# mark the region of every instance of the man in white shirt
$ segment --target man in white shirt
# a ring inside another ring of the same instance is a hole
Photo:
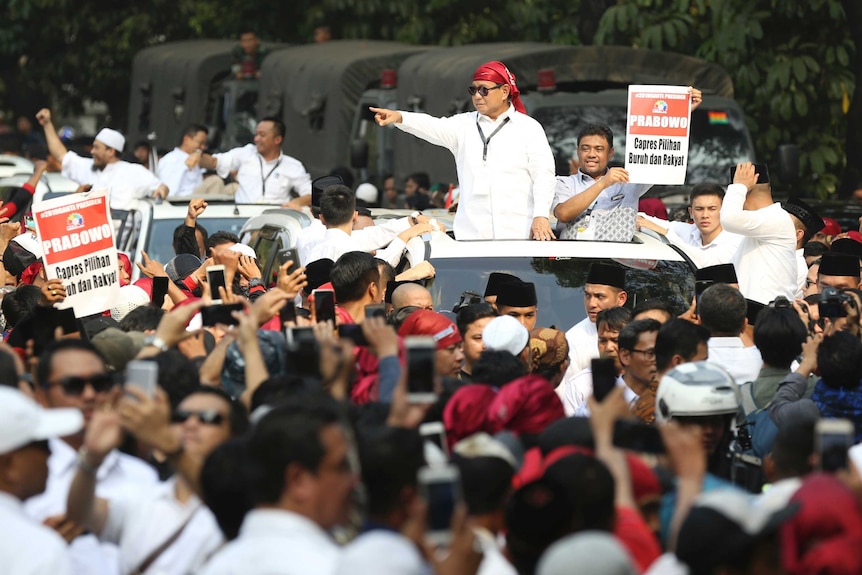
[[[708,288],[698,297],[698,312],[701,324],[711,333],[708,345],[709,362],[718,365],[727,371],[739,385],[756,380],[763,364],[758,347],[745,347],[740,336],[746,324],[747,303],[739,290],[727,284],[718,283]]]
[[[23,508],[24,501],[40,493],[45,489],[48,475],[48,459],[51,452],[47,440],[54,437],[73,434],[79,431],[84,424],[80,411],[73,409],[59,409],[45,410],[21,392],[11,387],[1,386],[0,391],[0,562],[5,573],[31,575],[71,575],[72,569],[67,544],[55,531],[28,517]]]
[[[530,282],[524,282],[519,279],[515,279],[502,284],[497,295],[496,306],[501,315],[507,315],[516,319],[529,331],[535,327],[537,319],[537,298],[535,284]]]
[[[590,267],[584,288],[584,306],[588,316],[566,332],[566,337],[569,344],[571,365],[568,374],[574,375],[590,366],[590,360],[598,356],[596,320],[597,314],[602,310],[624,305],[627,300],[627,293],[625,289],[625,269],[618,266],[599,263],[594,263]]]
[[[618,340],[619,352],[619,360],[623,370],[622,379],[626,386],[625,399],[633,409],[638,398],[654,384],[657,371],[656,366],[656,338],[661,325],[656,319],[644,319],[630,322],[620,331]]]
[[[357,483],[358,466],[340,406],[332,399],[321,395],[304,395],[300,400],[288,401],[268,413],[254,426],[248,441],[248,456],[259,471],[251,480],[250,488],[257,501],[256,507],[247,513],[237,538],[221,548],[201,571],[202,575],[213,575],[243,573],[247,575],[279,573],[290,575],[330,575],[336,571],[341,551],[326,531],[347,522],[353,490]]]
[[[190,196],[198,185],[203,181],[204,170],[198,165],[201,155],[207,146],[208,129],[204,125],[190,124],[183,133],[180,145],[162,157],[157,166],[156,175],[169,187],[171,197],[183,197]]]
[[[691,193],[688,211],[693,223],[665,221],[645,214],[638,214],[638,225],[664,235],[671,243],[684,251],[698,267],[704,267],[731,262],[743,238],[739,235],[731,233],[723,229],[720,219],[720,211],[725,192],[718,184],[702,183],[694,186]]]
[[[454,222],[454,237],[459,240],[484,239],[525,239],[550,240],[554,238],[549,219],[555,184],[553,155],[542,125],[526,114],[514,76],[502,62],[487,62],[478,68],[468,89],[476,112],[464,112],[448,118],[435,118],[425,114],[370,108],[380,126],[394,125],[403,131],[450,150],[455,158],[460,190],[460,198]]]
[[[104,127],[95,137],[92,148],[92,158],[83,158],[76,153],[68,151],[58,135],[52,122],[50,109],[44,108],[37,113],[36,118],[43,127],[49,151],[53,157],[62,164],[62,174],[82,185],[96,190],[107,189],[109,193],[110,208],[118,210],[127,210],[131,208],[135,200],[151,197],[164,199],[168,194],[169,188],[151,172],[141,165],[122,161],[121,157],[125,139],[120,132]]]
[[[804,254],[804,247],[816,233],[823,229],[825,225],[823,219],[806,203],[798,199],[793,199],[781,203],[782,208],[790,215],[794,225],[796,236],[797,290],[796,297],[801,298],[806,287],[806,280],[808,272],[808,266]]]
[[[101,408],[109,398],[115,383],[97,350],[90,344],[81,340],[65,339],[54,343],[41,352],[37,373],[37,399],[47,407],[77,408],[83,415],[85,426],[80,432],[57,439],[50,440],[51,456],[48,461],[49,473],[46,491],[26,502],[27,513],[36,520],[43,521],[51,517],[54,522],[66,520],[66,503],[70,486],[81,459],[84,436],[96,410]],[[101,497],[110,497],[121,493],[131,485],[137,484],[154,485],[157,481],[157,475],[151,467],[139,459],[113,450],[106,457],[96,476],[96,492]],[[93,535],[85,535],[75,539],[70,546],[75,572],[83,574],[118,573],[117,547],[108,543],[101,545]]]
[[[778,203],[773,201],[767,174],[760,175],[756,172],[753,164],[746,162],[738,165],[732,183],[727,189],[720,213],[722,225],[728,231],[745,236],[734,258],[734,262],[742,293],[745,297],[765,305],[780,295],[791,300],[795,299],[798,286],[798,270],[795,251],[797,241],[795,227],[790,215]]]
[[[71,485],[68,500],[68,518],[84,525],[102,540],[117,544],[120,549],[121,573],[147,572],[182,575],[197,571],[224,542],[224,538],[212,513],[194,493],[187,479],[179,475],[156,485],[136,485],[109,499],[95,497],[95,474],[109,452],[117,448],[123,437],[119,414],[111,409],[104,409],[96,413],[85,437],[86,453]],[[247,427],[245,409],[219,389],[207,387],[191,392],[178,406],[172,417],[172,433],[178,436],[185,453],[202,461],[219,445],[231,437],[241,435]]]
[[[285,136],[285,127],[282,121],[274,117],[266,117],[259,122],[255,130],[254,143],[218,154],[202,154],[198,164],[203,168],[216,171],[221,178],[225,178],[232,172],[236,172],[236,179],[238,183],[235,199],[238,204],[263,203],[282,204],[295,209],[311,204],[311,179],[302,163],[298,159],[282,154],[281,145]],[[293,198],[292,193],[298,197]]]

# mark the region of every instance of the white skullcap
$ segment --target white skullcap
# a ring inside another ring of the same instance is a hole
[[[522,352],[529,342],[529,331],[516,319],[507,315],[503,315],[493,319],[487,324],[482,333],[483,343],[488,350],[499,351],[507,351],[513,355],[517,356]]]
[[[229,249],[229,251],[236,252],[249,257],[257,259],[257,255],[254,250],[254,249],[245,244],[237,243],[232,245]]]
[[[378,200],[378,189],[372,183],[362,183],[357,188],[355,192],[355,197],[368,203],[376,203]]]
[[[118,131],[104,127],[97,135],[94,139],[119,152],[122,152],[125,144],[125,137]]]
[[[120,294],[119,303],[114,307],[110,311],[112,319],[119,322],[130,312],[138,307],[149,305],[150,301],[150,297],[144,289],[135,285],[128,285],[120,288]]]

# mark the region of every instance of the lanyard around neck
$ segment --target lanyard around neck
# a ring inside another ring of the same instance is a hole
[[[265,186],[268,179],[279,166],[283,158],[280,156],[276,164],[269,173],[264,176],[263,161],[259,154],[258,157],[262,182],[262,197],[266,196],[265,195]]]
[[[477,119],[476,126],[483,144],[483,154],[482,158],[484,162],[487,160],[488,145],[492,138],[510,121],[510,117],[507,116],[499,126],[486,138]]]

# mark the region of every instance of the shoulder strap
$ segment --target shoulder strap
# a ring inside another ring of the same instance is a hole
[[[172,535],[153,551],[141,562],[137,568],[131,571],[132,575],[143,575],[147,570],[161,555],[165,551],[176,541],[191,521],[200,508],[200,505],[194,509],[180,526],[174,531]]]

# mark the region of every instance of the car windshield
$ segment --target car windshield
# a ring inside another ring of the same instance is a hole
[[[729,108],[699,108],[692,113],[688,164],[686,182],[693,183],[708,181],[723,182],[727,181],[729,167],[743,161],[749,161],[753,155],[745,129],[744,119],[738,109]],[[612,164],[622,166],[625,158],[625,109],[621,106],[561,106],[539,108],[532,112],[533,117],[542,124],[556,157],[564,163],[575,154],[577,146],[577,134],[582,126],[588,123],[604,123],[610,126],[614,134],[615,155]]]
[[[174,230],[185,221],[180,218],[154,220],[144,249],[151,259],[164,263],[168,262],[175,254],[172,246]],[[217,231],[227,231],[238,235],[247,218],[231,217],[223,218],[201,218],[197,221],[211,234]]]
[[[437,275],[428,286],[434,298],[435,309],[450,310],[460,301],[465,291],[482,295],[490,273],[495,271],[511,273],[525,281],[535,283],[538,302],[538,326],[554,326],[565,331],[586,317],[583,295],[583,288],[590,265],[594,262],[614,263],[605,259],[559,258],[512,258],[487,259],[471,258],[431,258]],[[694,278],[691,269],[683,262],[639,262],[624,261],[627,271],[628,307],[650,299],[659,299],[681,312],[687,309],[694,292]],[[654,269],[639,269],[630,266],[645,267],[654,264]]]

